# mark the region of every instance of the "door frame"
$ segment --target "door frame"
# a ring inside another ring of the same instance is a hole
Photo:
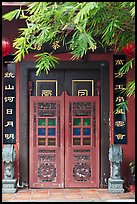
[[[100,94],[101,100],[101,124],[100,128],[101,132],[100,145],[100,187],[104,187],[107,183],[107,178],[109,178],[110,171],[109,166],[109,161],[108,154],[110,142],[110,138],[109,134],[110,132],[109,128],[110,100],[110,82],[109,84],[110,76],[110,67],[109,60],[99,60],[94,61],[89,61],[84,63],[80,61],[62,61],[57,65],[56,69],[74,69],[72,68],[79,69],[83,69],[86,65],[86,69],[94,69],[98,68],[100,71],[100,80],[101,90]],[[29,186],[29,164],[28,160],[29,156],[29,138],[28,140],[29,128],[28,124],[29,122],[29,103],[28,105],[29,99],[29,89],[28,91],[29,83],[29,72],[31,69],[35,69],[35,65],[36,65],[35,61],[23,61],[21,62],[20,63],[20,78],[19,93],[20,97],[19,104],[19,140],[20,144],[19,153],[19,181],[20,185],[24,185]]]

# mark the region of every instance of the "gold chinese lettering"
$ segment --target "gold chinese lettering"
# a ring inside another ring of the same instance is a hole
[[[115,103],[116,102],[124,102],[124,98],[120,96],[116,97]]]
[[[13,110],[11,109],[6,109],[6,114],[12,114]]]
[[[9,77],[14,78],[15,78],[14,74],[11,72],[5,72],[4,77],[5,78],[11,78]]]
[[[123,110],[121,109],[120,109],[116,111],[115,114],[124,114]]]
[[[12,126],[13,128],[13,121],[7,121],[7,125],[6,123],[5,127]]]
[[[124,90],[125,88],[124,89],[123,84],[116,84],[115,90]]]
[[[42,90],[42,96],[52,96],[52,90]]]
[[[5,90],[14,90],[14,86],[11,86],[10,88],[10,84],[7,86],[5,86]]]
[[[122,134],[118,134],[116,135],[117,139],[124,139],[122,138],[126,135]]]
[[[78,90],[78,96],[88,96],[88,90]]]
[[[5,134],[5,138],[7,139],[11,139],[9,138],[14,139],[14,134]]]
[[[115,126],[120,127],[124,126],[125,125],[124,121],[116,121],[115,124]]]
[[[12,97],[10,96],[8,97],[4,97],[5,102],[13,102],[13,99],[16,97]]]
[[[118,73],[120,72],[116,73],[115,74],[115,78],[122,78],[124,74],[122,73]]]
[[[116,60],[115,61],[115,65],[123,65],[124,60],[120,60],[122,59],[118,60],[120,59]]]

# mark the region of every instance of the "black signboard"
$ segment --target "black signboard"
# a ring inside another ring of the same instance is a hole
[[[125,55],[114,55],[113,58],[113,66],[114,74],[113,72],[114,81],[113,79],[114,85],[114,111],[114,144],[127,144],[127,127],[126,110],[124,104],[120,109],[116,109],[118,108],[117,104],[121,103],[126,101],[126,96],[124,91],[126,87],[126,74],[120,74],[119,72],[120,68],[122,68],[124,64],[125,66],[126,60],[126,59]]]
[[[6,144],[15,144],[16,142],[16,71],[15,64],[6,64],[5,62],[4,66],[3,79],[3,143]]]

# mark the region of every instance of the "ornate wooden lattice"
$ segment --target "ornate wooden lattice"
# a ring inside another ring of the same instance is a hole
[[[71,162],[67,166],[67,162],[65,164],[65,178],[66,184],[65,182],[66,187],[99,187],[99,96],[81,96],[83,97],[75,96],[68,96],[66,93],[65,102],[65,107],[69,106],[68,111],[66,114],[69,115],[68,120],[66,122],[65,131],[68,136],[66,139],[65,148],[66,150],[65,161],[69,161]]]
[[[30,188],[47,188],[52,187],[52,188],[75,187],[99,187],[99,96],[68,96],[65,91],[61,96],[44,97],[40,96],[30,96],[30,171],[29,175],[30,179]]]
[[[60,128],[61,124],[60,121],[60,117],[63,117],[64,112],[65,111],[61,112],[60,108],[62,97],[52,97],[52,101],[50,97],[37,97],[31,96],[30,99],[30,187],[40,188],[41,187],[63,187],[64,183],[62,181],[63,177],[64,163],[64,150],[60,146],[61,137],[64,136],[63,130],[60,135]]]

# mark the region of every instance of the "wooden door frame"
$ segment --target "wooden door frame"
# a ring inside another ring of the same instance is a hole
[[[56,69],[73,69],[74,66],[77,69],[83,69],[85,66],[87,70],[91,68],[96,69],[96,68],[100,69],[101,92],[100,94],[101,96],[101,128],[100,126],[101,131],[100,148],[101,148],[100,155],[101,162],[100,163],[101,170],[100,171],[100,187],[103,187],[107,185],[107,178],[109,178],[109,174],[110,170],[109,167],[108,150],[109,152],[110,139],[109,132],[110,134],[109,125],[110,103],[110,82],[109,84],[110,76],[110,66],[108,58],[105,61],[105,57],[100,60],[94,60],[83,63],[80,61],[60,61],[59,65],[57,65]],[[36,65],[34,61],[29,61],[25,60],[27,61],[22,61],[20,64],[20,83],[19,88],[20,95],[19,106],[19,140],[20,144],[19,151],[19,181],[20,185],[24,185],[28,186],[29,184],[29,165],[28,161],[29,155],[29,138],[28,140],[29,129],[28,125],[29,121],[29,117],[28,113],[29,113],[28,107],[29,97],[29,91],[28,89],[29,85],[28,80],[29,82],[29,70],[34,69],[35,69],[35,65]]]

